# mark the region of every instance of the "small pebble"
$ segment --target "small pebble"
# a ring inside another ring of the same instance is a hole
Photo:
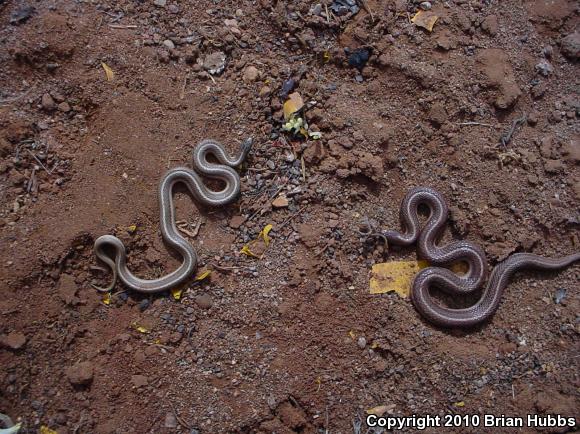
[[[163,41],[163,45],[167,48],[171,50],[175,49],[175,44],[170,40],[168,39]]]
[[[149,299],[143,299],[139,304],[139,310],[142,312],[146,310],[150,305],[150,303]]]

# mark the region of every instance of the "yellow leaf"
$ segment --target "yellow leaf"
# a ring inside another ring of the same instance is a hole
[[[271,230],[272,230],[273,226],[272,224],[269,224],[265,226],[259,234],[258,237],[259,238],[261,237],[264,241],[267,247],[268,246],[270,242],[270,239],[268,235]]]
[[[203,280],[209,276],[210,276],[212,271],[210,270],[206,270],[204,271],[199,273],[194,279],[195,281],[199,281]]]
[[[46,426],[42,425],[40,428],[40,434],[58,434],[58,432],[49,428]]]
[[[355,339],[356,335],[353,330],[350,330],[349,333],[348,333],[351,338],[351,339]]]
[[[108,292],[104,294],[103,293],[102,302],[107,306],[111,304],[112,298],[111,294],[112,293]]]
[[[324,63],[327,63],[331,58],[330,52],[329,51],[325,51],[323,54],[323,59]]]
[[[371,345],[371,349],[375,349],[380,347],[380,346],[377,342],[373,342]]]
[[[465,406],[465,402],[463,401],[459,401],[461,402],[456,402],[453,404],[457,407],[463,407]]]
[[[408,297],[414,277],[420,270],[428,266],[427,261],[394,261],[390,262],[375,264],[372,268],[370,283],[370,294],[380,294],[395,291],[402,297]]]
[[[136,232],[137,228],[137,226],[133,224],[134,225],[131,225],[127,228],[129,233],[132,234]]]
[[[172,288],[171,290],[171,294],[174,299],[178,301],[179,300],[181,299],[182,293],[182,289]]]
[[[112,81],[114,77],[114,73],[113,71],[106,63],[102,62],[101,63],[102,67],[104,70],[106,75],[107,81]]]
[[[145,334],[149,333],[149,331],[146,327],[142,326],[137,325],[139,324],[134,323],[132,324],[135,329],[141,333]]]
[[[430,32],[432,32],[434,26],[439,17],[432,12],[426,11],[418,11],[411,20],[414,24],[427,30]]]
[[[304,104],[302,97],[296,92],[289,95],[289,99],[284,103],[283,108],[284,117],[287,122],[291,118],[293,114],[299,111],[303,108]]]
[[[241,249],[240,253],[253,257],[260,259],[263,255],[264,250],[265,252],[264,246],[257,246],[256,244],[259,240],[263,240],[265,247],[269,247],[268,246],[270,242],[270,238],[268,235],[271,230],[272,230],[273,226],[272,224],[268,224],[261,230],[256,239],[245,245]],[[262,252],[262,255],[258,255],[251,250],[251,246],[253,246],[262,247],[257,251]]]
[[[243,246],[240,252],[241,253],[252,257],[259,258],[259,256],[253,253],[250,249],[249,245],[247,244]]]

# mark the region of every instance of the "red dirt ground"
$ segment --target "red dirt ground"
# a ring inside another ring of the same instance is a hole
[[[490,322],[473,330],[441,330],[423,321],[409,302],[394,294],[369,295],[370,266],[388,259],[414,259],[415,251],[366,243],[357,230],[367,219],[378,228],[399,228],[398,207],[408,188],[424,184],[442,191],[453,212],[446,240],[465,238],[484,247],[492,266],[517,250],[557,257],[580,250],[579,33],[578,5],[567,0],[507,1],[435,0],[430,12],[440,16],[431,33],[409,22],[420,2],[365,0],[355,16],[325,16],[331,1],[257,1],[0,0],[0,290],[0,411],[23,423],[23,433],[37,433],[42,426],[64,433],[366,433],[363,419],[368,408],[385,405],[389,414],[559,414],[577,417],[580,406],[578,265],[556,273],[521,272],[508,288],[498,311]],[[198,208],[187,194],[177,194],[178,219],[187,221],[202,266],[214,269],[210,279],[187,285],[179,302],[168,294],[146,296],[116,287],[111,305],[105,305],[91,284],[107,285],[111,276],[93,256],[93,241],[102,234],[117,234],[128,246],[130,268],[139,276],[153,278],[175,268],[180,259],[165,247],[159,234],[157,186],[167,168],[190,163],[192,147],[205,137],[220,140],[233,154],[246,136],[256,143],[242,170],[243,197],[225,209]],[[320,140],[299,140],[283,132],[281,87],[292,76],[308,108],[304,111],[312,130],[323,132]],[[272,243],[259,261],[238,252],[268,224],[273,224]],[[349,65],[344,49],[371,48],[371,58],[361,72]],[[210,77],[208,55],[223,51],[227,60],[222,74]],[[516,120],[526,115],[505,146],[500,143]],[[270,202],[285,192],[289,206],[274,208]],[[107,81],[101,62],[115,71],[113,80]]]

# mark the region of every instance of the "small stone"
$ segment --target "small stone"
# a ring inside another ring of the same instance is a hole
[[[10,24],[15,25],[21,24],[29,19],[34,12],[34,8],[28,4],[22,3],[21,5],[17,6],[17,8],[11,13],[10,18]],[[0,2],[0,4],[2,3],[4,2]]]
[[[483,21],[481,25],[481,28],[490,35],[494,37],[497,33],[498,29],[498,20],[496,15],[488,15]]]
[[[447,121],[448,115],[444,106],[442,103],[435,103],[431,108],[428,115],[430,121],[437,126],[440,126]]]
[[[143,375],[133,375],[131,378],[132,384],[133,382],[134,387],[138,388],[143,387],[148,385],[148,377]]]
[[[56,108],[56,104],[54,100],[50,94],[46,93],[42,95],[41,103],[42,107],[45,111],[50,112],[55,110]]]
[[[431,2],[425,1],[426,2],[421,2],[419,6],[421,9],[426,11],[431,9],[432,7],[432,6]]]
[[[203,67],[209,74],[214,75],[219,75],[225,68],[225,64],[226,56],[223,52],[219,51],[208,54],[204,59],[203,62]]]
[[[580,163],[580,138],[574,137],[567,142],[563,147],[562,152],[565,157],[565,159],[576,164]]]
[[[527,121],[530,126],[536,126],[539,120],[539,114],[537,111],[533,111],[528,115],[527,120]]]
[[[169,39],[165,39],[162,44],[168,49],[171,50],[175,49],[175,45],[174,42]]]
[[[357,340],[357,346],[358,344],[359,348],[364,349],[366,346],[367,342],[365,337],[364,336],[360,336]]]
[[[81,386],[90,384],[93,380],[94,372],[94,368],[92,363],[88,361],[84,361],[76,364],[66,369],[65,374],[69,381],[73,386]]]
[[[244,223],[246,219],[245,217],[240,215],[236,215],[231,218],[229,224],[231,228],[236,229],[240,228],[243,223]]]
[[[169,12],[173,14],[176,14],[180,12],[180,10],[179,6],[175,4],[171,4],[168,8]]]
[[[562,114],[559,110],[555,110],[551,112],[549,116],[549,120],[553,123],[558,123],[562,121]]]
[[[561,49],[563,54],[567,57],[572,60],[577,60],[580,56],[580,32],[576,31],[576,32],[570,34],[563,38],[561,42]]]
[[[212,307],[213,305],[213,300],[210,294],[202,294],[195,297],[194,301],[201,309],[205,309],[206,310]]]
[[[354,145],[354,144],[351,140],[346,137],[341,137],[337,139],[337,142],[342,146],[347,149],[351,149]]]
[[[322,12],[322,4],[318,3],[317,2],[310,10],[311,15],[320,16]]]
[[[71,111],[71,108],[69,104],[65,101],[66,102],[60,102],[62,103],[58,104],[58,110],[62,112],[67,113]]]
[[[153,3],[155,6],[160,7],[165,7],[167,2],[167,0],[154,0]]]
[[[275,208],[284,208],[288,207],[289,202],[285,195],[281,194],[272,202],[272,206]]]
[[[547,173],[556,173],[560,171],[565,167],[560,159],[547,159],[544,164],[545,169]]]
[[[546,77],[552,74],[554,70],[553,66],[547,60],[543,60],[536,64],[535,66],[535,70],[540,74],[545,77]]]
[[[171,411],[166,414],[164,423],[164,427],[169,428],[176,428],[177,426],[177,420],[175,414]]]
[[[264,86],[260,89],[259,94],[259,96],[262,97],[266,97],[270,95],[272,91],[270,87],[266,86]]]
[[[22,348],[26,343],[26,339],[25,335],[19,332],[12,332],[7,335],[0,335],[0,346],[12,350],[18,350]]]
[[[150,302],[149,299],[144,299],[139,303],[138,307],[141,312],[143,312],[150,306]]]
[[[260,76],[260,72],[256,67],[252,66],[248,66],[244,71],[243,78],[242,78],[244,82],[248,83],[256,81],[259,77]]]

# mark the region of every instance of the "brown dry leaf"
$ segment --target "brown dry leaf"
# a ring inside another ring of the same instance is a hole
[[[414,24],[427,30],[430,32],[432,32],[434,26],[439,17],[432,12],[426,11],[418,11],[411,20]]]
[[[370,283],[370,294],[380,294],[393,291],[397,292],[400,296],[405,298],[409,296],[413,280],[416,274],[422,269],[428,266],[427,261],[394,261],[390,262],[375,264],[372,268]]]
[[[389,405],[382,405],[374,407],[365,411],[367,414],[371,415],[375,415],[379,417],[383,416],[386,412],[393,411],[396,406],[395,404],[391,404]]]
[[[293,92],[295,93],[290,94],[288,100],[284,103],[283,108],[284,117],[287,122],[290,118],[291,120],[292,115],[297,112],[303,108],[304,104],[302,97],[297,92]]]
[[[106,63],[102,62],[101,63],[102,67],[104,70],[106,75],[107,81],[112,81],[114,77],[114,73],[113,71]]]

